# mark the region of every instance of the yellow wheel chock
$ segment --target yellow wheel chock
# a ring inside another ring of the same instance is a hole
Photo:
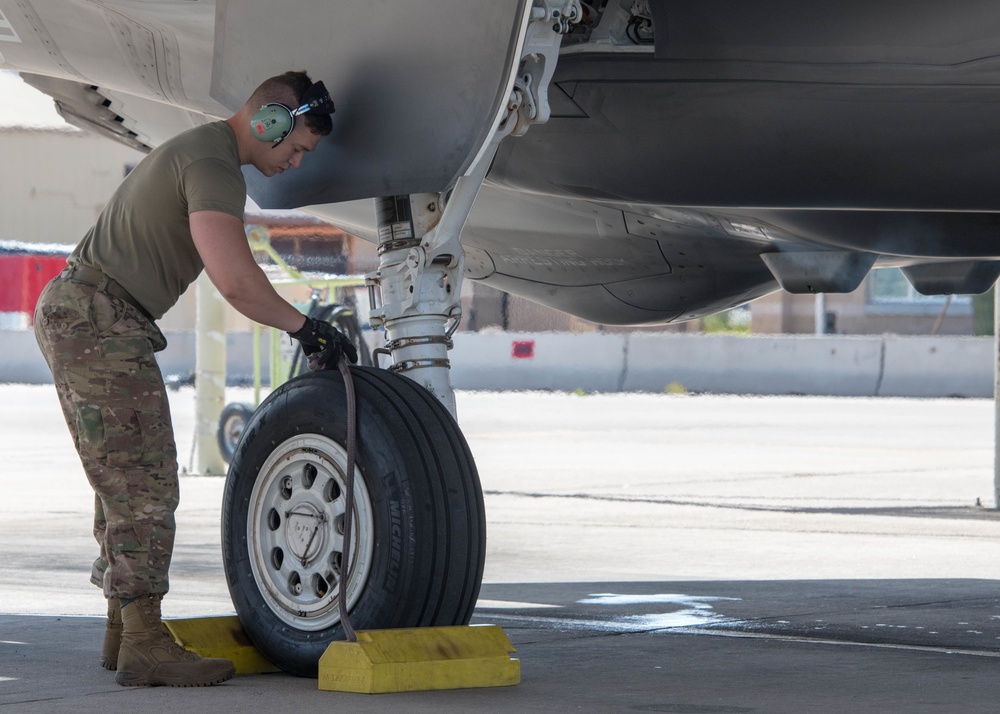
[[[362,693],[380,693],[511,686],[520,682],[520,661],[509,656],[516,650],[500,626],[493,625],[471,625],[358,631],[356,642],[340,641],[332,642],[319,660],[318,686],[320,690]],[[257,651],[246,635],[236,616],[166,619],[163,623],[176,643],[204,657],[222,657],[234,662],[237,674],[261,674],[281,671]]]
[[[357,631],[357,642],[337,641],[330,644],[319,661],[319,689],[324,690],[363,693],[379,693],[507,686],[520,682],[520,661],[509,656],[515,649],[502,629],[497,625],[467,626],[434,627]]]

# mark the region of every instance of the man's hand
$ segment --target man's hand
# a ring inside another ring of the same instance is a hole
[[[316,371],[326,369],[336,369],[342,353],[352,363],[356,363],[358,358],[357,350],[350,340],[328,322],[307,317],[303,327],[296,332],[289,333],[291,337],[299,341],[307,358],[310,371]]]

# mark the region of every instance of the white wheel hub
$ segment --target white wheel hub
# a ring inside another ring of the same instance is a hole
[[[345,509],[345,479],[347,456],[345,448],[325,436],[311,434],[290,438],[274,449],[263,465],[250,497],[247,533],[253,575],[266,603],[279,619],[300,630],[316,632],[339,623],[338,593],[343,552],[343,528]],[[371,566],[375,542],[371,501],[360,470],[356,466],[354,478],[355,504],[348,581],[348,609],[354,605],[363,589]]]

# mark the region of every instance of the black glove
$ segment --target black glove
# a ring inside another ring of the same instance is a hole
[[[336,369],[342,353],[352,363],[356,363],[358,358],[357,350],[350,340],[328,322],[307,317],[304,326],[297,331],[288,335],[300,342],[304,353],[307,357],[310,371],[316,371],[324,369]]]

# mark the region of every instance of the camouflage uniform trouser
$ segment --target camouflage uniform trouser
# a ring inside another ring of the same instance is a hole
[[[166,593],[175,531],[174,513],[179,501],[176,451],[165,388],[154,353],[167,345],[161,331],[134,306],[97,288],[58,276],[44,289],[35,312],[35,336],[52,372],[62,409],[84,468],[95,493],[94,535],[100,545],[100,556],[94,563],[91,579],[110,598],[128,598],[150,593]]]

